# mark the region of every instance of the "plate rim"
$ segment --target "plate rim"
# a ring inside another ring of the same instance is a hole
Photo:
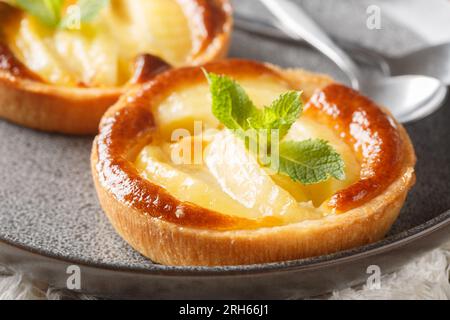
[[[167,266],[159,264],[153,264],[148,267],[118,266],[114,266],[110,264],[99,262],[90,263],[86,261],[60,256],[59,255],[40,251],[0,237],[0,244],[7,245],[30,254],[34,254],[41,257],[77,266],[130,274],[139,274],[145,276],[153,276],[180,277],[184,276],[197,277],[209,277],[255,275],[267,274],[276,272],[301,271],[319,270],[330,266],[353,262],[371,257],[397,249],[417,241],[431,235],[437,231],[450,225],[450,209],[443,213],[419,225],[383,239],[377,242],[363,246],[330,254],[310,258],[268,263],[248,265],[226,266],[216,266],[212,267],[204,266]]]

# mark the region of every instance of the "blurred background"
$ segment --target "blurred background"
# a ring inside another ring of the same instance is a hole
[[[336,39],[360,45],[388,55],[397,56],[429,45],[450,42],[450,1],[443,0],[303,0],[292,0],[301,4],[306,11],[331,35]],[[251,57],[271,62],[288,67],[302,67],[320,72],[329,73],[339,80],[345,81],[345,76],[329,61],[306,46],[295,45],[279,41],[276,46],[270,41],[262,41],[264,37],[256,36],[240,30],[238,21],[231,52],[231,55],[237,57]],[[232,0],[237,17],[250,17],[267,22],[271,20],[271,15],[258,0]],[[381,29],[370,30],[367,26],[369,15],[367,11],[369,7],[374,5],[380,7],[381,19]]]

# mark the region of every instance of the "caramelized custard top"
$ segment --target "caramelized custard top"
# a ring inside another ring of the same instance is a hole
[[[230,216],[202,208],[194,204],[179,201],[162,188],[143,178],[138,172],[133,163],[138,152],[146,145],[152,142],[156,128],[154,116],[152,111],[171,92],[183,86],[206,81],[200,68],[191,67],[168,71],[144,85],[142,89],[122,98],[104,117],[100,126],[100,133],[94,144],[94,168],[101,184],[110,191],[114,197],[148,216],[175,223],[181,226],[220,230],[253,229],[269,226],[277,226],[283,223],[276,218],[268,217],[254,220]],[[360,180],[349,187],[334,194],[326,204],[337,213],[342,213],[357,207],[379,195],[400,175],[403,158],[404,143],[394,120],[371,101],[351,89],[339,84],[330,84],[310,97],[305,109],[305,115],[333,129],[357,154],[362,164]],[[205,65],[207,71],[234,76],[270,77],[286,83],[291,83],[282,74],[263,64],[244,60],[229,60]],[[291,85],[292,89],[301,89],[302,83]]]

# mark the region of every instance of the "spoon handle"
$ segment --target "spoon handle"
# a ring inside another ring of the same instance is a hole
[[[260,0],[272,13],[278,20],[280,24],[289,35],[298,39],[302,39],[307,42],[330,59],[346,73],[350,80],[353,88],[357,90],[361,89],[360,78],[360,72],[358,67],[349,56],[332,41],[328,36],[303,10],[299,5],[288,0]]]
[[[302,39],[298,39],[298,36],[293,38],[285,32],[283,27],[279,26],[279,22],[268,21],[238,13],[236,11],[234,19],[235,27],[240,30],[277,41],[286,42],[301,46],[310,45]],[[361,62],[377,69],[381,72],[383,76],[387,77],[391,76],[391,68],[389,61],[392,59],[376,51],[342,39],[332,39],[356,61]]]

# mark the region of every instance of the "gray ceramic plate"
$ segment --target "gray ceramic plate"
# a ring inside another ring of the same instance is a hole
[[[450,186],[450,145],[447,140],[450,135],[450,101],[439,113],[417,123],[407,126],[415,145],[419,159],[417,170],[418,183],[411,193],[399,219],[386,239],[373,245],[318,258],[272,264],[223,268],[173,268],[153,264],[131,249],[114,231],[103,214],[97,202],[89,171],[89,155],[92,138],[77,138],[40,133],[0,121],[0,263],[28,272],[36,279],[65,288],[67,265],[77,264],[82,269],[82,291],[102,295],[128,297],[170,298],[293,298],[316,295],[364,281],[367,277],[366,270],[369,265],[378,264],[384,272],[390,272],[414,256],[447,240],[450,229],[450,197],[448,193]],[[377,49],[389,52],[390,48],[409,50],[427,42],[420,35],[391,19],[385,18],[383,31],[371,32],[358,25],[365,24],[366,1],[311,1],[303,1],[305,6],[329,31],[350,41],[376,45]],[[341,75],[331,64],[312,51],[274,42],[236,31],[231,55],[271,61],[286,66],[299,66],[331,74],[341,80]],[[349,21],[345,27],[338,21]]]

